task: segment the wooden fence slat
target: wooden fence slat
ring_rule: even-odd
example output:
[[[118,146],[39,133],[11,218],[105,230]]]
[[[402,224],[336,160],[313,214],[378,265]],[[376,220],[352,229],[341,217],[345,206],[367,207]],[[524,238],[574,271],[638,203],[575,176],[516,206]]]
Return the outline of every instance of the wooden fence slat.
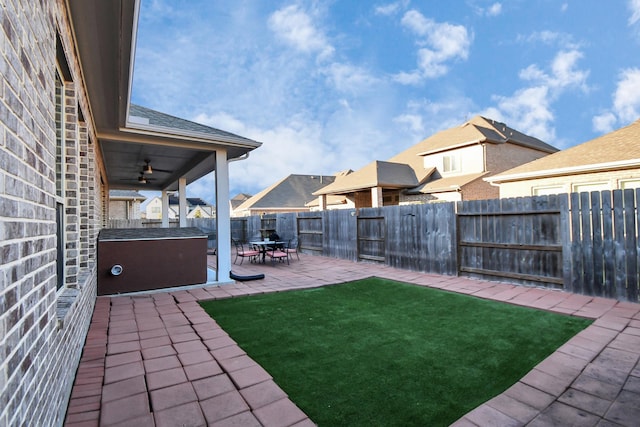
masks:
[[[626,263],[626,272],[625,283],[626,291],[623,300],[632,301],[637,301],[637,266],[636,261],[637,257],[636,242],[636,222],[635,203],[634,190],[626,188],[623,192],[624,216],[625,237],[624,244],[624,248]]]
[[[603,270],[604,266],[603,257],[604,250],[603,246],[602,227],[602,221],[603,215],[601,205],[601,192],[591,192],[590,195],[591,222],[592,234],[593,275],[593,295],[598,296],[604,296],[603,279]]]
[[[614,239],[615,285],[615,298],[623,298],[626,293],[626,270],[624,238],[624,210],[622,192],[621,190],[613,190],[613,215]]]
[[[586,192],[579,193],[580,201],[581,241],[580,243],[582,248],[583,288],[583,292],[589,295],[593,295],[593,246],[592,237],[591,214],[590,209],[591,205],[590,200],[590,194]]]
[[[636,259],[635,261],[637,266],[636,271],[636,275],[635,279],[636,283],[636,287],[632,291],[629,296],[630,296],[629,301],[633,302],[638,303],[640,302],[640,205],[640,188],[636,188],[635,193],[636,219],[636,229],[634,230],[636,238]]]
[[[572,243],[571,248],[572,272],[571,276],[572,276],[571,288],[573,292],[584,293],[583,269],[582,240],[580,214],[580,199],[579,194],[573,192],[570,196],[570,209],[571,237]]]
[[[605,293],[604,297],[613,298],[615,295],[615,253],[614,242],[613,219],[613,210],[612,201],[613,196],[609,190],[601,192],[603,249],[603,289]]]

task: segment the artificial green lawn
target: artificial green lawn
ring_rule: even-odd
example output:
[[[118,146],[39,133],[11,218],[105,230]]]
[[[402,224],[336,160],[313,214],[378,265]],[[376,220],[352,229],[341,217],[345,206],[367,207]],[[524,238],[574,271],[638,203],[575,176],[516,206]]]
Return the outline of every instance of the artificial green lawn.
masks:
[[[205,302],[201,305],[247,353],[270,373],[276,382],[303,411],[320,426],[429,426],[448,425],[472,409],[508,388],[571,337],[588,325],[590,321],[377,278],[372,278],[348,283],[306,290],[267,294]]]

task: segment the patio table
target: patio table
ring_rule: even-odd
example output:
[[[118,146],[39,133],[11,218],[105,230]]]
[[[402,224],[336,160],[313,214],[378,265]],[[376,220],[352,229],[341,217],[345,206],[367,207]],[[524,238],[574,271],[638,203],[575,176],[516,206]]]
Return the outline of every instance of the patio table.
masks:
[[[249,244],[254,246],[261,252],[262,263],[265,263],[266,254],[268,249],[274,246],[281,246],[286,243],[283,241],[278,241],[265,240],[261,241],[249,241]]]

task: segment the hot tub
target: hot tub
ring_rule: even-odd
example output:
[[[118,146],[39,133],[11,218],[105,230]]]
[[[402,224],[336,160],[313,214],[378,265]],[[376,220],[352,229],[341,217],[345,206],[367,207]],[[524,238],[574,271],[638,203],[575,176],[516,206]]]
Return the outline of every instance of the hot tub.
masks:
[[[97,281],[98,295],[108,295],[129,292],[152,290],[207,283],[207,234],[196,228],[137,228],[133,229],[102,229],[98,237],[98,276]]]

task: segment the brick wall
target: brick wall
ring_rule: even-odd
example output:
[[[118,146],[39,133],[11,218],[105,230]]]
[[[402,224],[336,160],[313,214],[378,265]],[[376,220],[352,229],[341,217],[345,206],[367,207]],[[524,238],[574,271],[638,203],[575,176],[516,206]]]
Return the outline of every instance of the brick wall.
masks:
[[[141,202],[138,200],[109,200],[109,219],[141,219]]]
[[[109,211],[110,219],[129,219],[128,210],[128,202],[121,200],[109,200]]]
[[[490,175],[493,175],[548,155],[548,153],[509,143],[503,144],[485,144],[486,148],[486,170],[490,172]]]
[[[89,112],[77,63],[62,0],[38,1],[0,0],[2,4],[0,15],[0,68],[0,123],[0,352],[0,425],[57,426],[63,423],[71,388],[95,300],[96,286],[95,261],[95,238],[101,224],[104,202],[98,176],[99,151],[92,143],[92,129]],[[59,291],[56,286],[56,136],[55,111],[56,34],[58,29],[72,78],[64,87],[65,145],[65,232],[65,282]]]

